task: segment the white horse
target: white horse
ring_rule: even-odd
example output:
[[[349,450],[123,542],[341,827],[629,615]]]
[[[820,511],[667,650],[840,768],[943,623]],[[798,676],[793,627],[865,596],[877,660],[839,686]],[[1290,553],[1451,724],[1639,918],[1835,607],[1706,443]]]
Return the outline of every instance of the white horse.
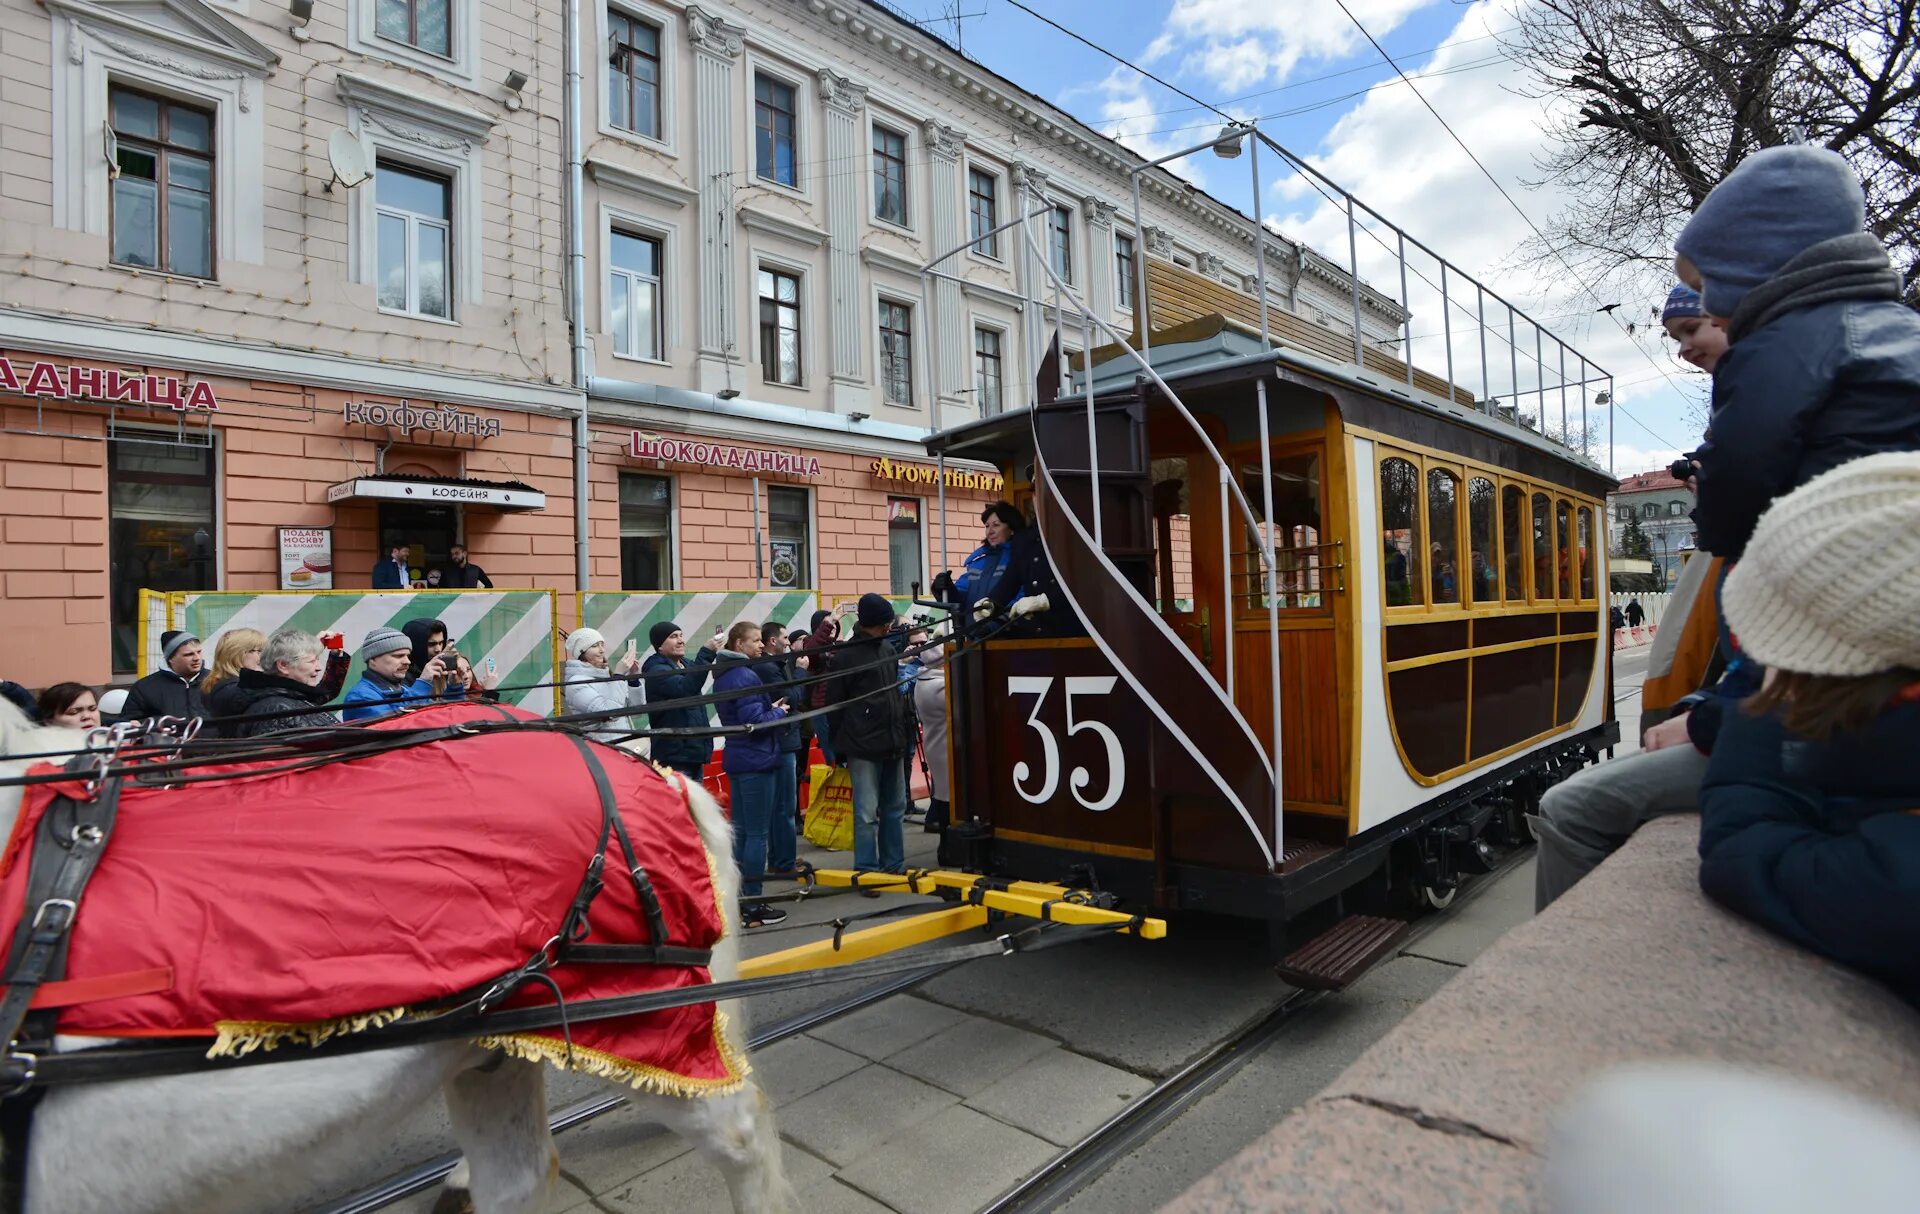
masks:
[[[175,1076],[50,1089],[36,1112],[27,1165],[28,1214],[70,1214],[85,1211],[255,1214],[279,1208],[289,1191],[317,1186],[345,1189],[360,1177],[359,1168],[387,1143],[391,1124],[442,1093],[463,1158],[437,1208],[488,1214],[539,1214],[560,1164],[548,1127],[544,1067],[461,1041]],[[641,1114],[686,1139],[723,1174],[739,1214],[786,1214],[797,1209],[768,1102],[751,1080],[735,1094],[687,1099],[634,1092],[628,1097]],[[727,930],[713,951],[711,973],[717,982],[738,976],[738,873],[731,860],[731,829],[717,803],[696,784],[689,789],[695,821],[718,874]],[[73,730],[32,726],[12,705],[0,700],[0,775],[20,774],[31,763],[3,757],[82,748],[84,736]],[[20,786],[0,786],[0,839],[9,833],[23,800]],[[741,1009],[725,1003],[721,1008],[745,1031]]]

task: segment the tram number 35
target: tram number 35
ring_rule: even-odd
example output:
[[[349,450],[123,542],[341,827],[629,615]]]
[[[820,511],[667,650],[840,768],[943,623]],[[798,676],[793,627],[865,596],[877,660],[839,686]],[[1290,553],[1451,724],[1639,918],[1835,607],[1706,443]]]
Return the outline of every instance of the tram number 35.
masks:
[[[1013,767],[1014,789],[1021,798],[1034,805],[1049,802],[1058,791],[1062,767],[1059,741],[1050,726],[1040,718],[1047,696],[1056,682],[1064,683],[1067,736],[1090,732],[1099,738],[1105,749],[1108,772],[1104,790],[1097,799],[1089,799],[1085,791],[1096,777],[1087,767],[1075,767],[1067,780],[1075,802],[1091,812],[1104,812],[1117,803],[1125,787],[1125,757],[1118,735],[1104,722],[1076,717],[1076,698],[1110,695],[1119,679],[1111,676],[1010,676],[1007,682],[1008,696],[1035,696],[1027,724],[1039,735],[1041,750],[1039,773],[1024,759]]]

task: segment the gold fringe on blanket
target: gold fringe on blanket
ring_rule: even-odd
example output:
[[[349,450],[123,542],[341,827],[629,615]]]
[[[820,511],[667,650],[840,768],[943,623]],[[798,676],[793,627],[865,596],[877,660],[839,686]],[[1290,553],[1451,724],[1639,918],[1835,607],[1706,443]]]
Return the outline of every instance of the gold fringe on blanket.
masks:
[[[530,1062],[545,1062],[557,1068],[595,1075],[612,1081],[625,1083],[639,1091],[681,1098],[707,1097],[731,1094],[741,1089],[752,1068],[735,1043],[725,1014],[716,1010],[714,1018],[714,1042],[728,1073],[724,1078],[702,1079],[683,1076],[662,1068],[575,1044],[570,1051],[564,1040],[532,1033],[511,1034],[478,1038],[474,1043]]]
[[[284,1023],[261,1021],[221,1021],[216,1023],[217,1037],[207,1053],[207,1058],[240,1057],[258,1050],[272,1051],[285,1042],[315,1047],[334,1037],[386,1026],[405,1017],[409,1010],[405,1006],[324,1021],[301,1023]]]

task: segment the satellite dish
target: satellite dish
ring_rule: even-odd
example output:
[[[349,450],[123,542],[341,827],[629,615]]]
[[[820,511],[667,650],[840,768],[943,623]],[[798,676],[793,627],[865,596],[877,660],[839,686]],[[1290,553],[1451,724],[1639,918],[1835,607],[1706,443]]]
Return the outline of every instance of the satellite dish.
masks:
[[[364,183],[371,175],[371,155],[360,139],[345,129],[333,131],[328,140],[328,157],[335,181],[350,189]]]

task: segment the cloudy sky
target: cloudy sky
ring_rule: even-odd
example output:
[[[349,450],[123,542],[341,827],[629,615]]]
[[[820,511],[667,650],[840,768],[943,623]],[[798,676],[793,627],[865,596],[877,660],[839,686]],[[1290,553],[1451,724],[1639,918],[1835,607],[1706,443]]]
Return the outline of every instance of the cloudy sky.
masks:
[[[1479,279],[1614,377],[1619,405],[1611,446],[1619,475],[1661,466],[1693,443],[1705,379],[1673,357],[1673,346],[1649,315],[1661,299],[1595,298],[1564,268],[1545,273],[1523,266],[1518,255],[1531,221],[1543,224],[1560,206],[1554,190],[1528,187],[1545,142],[1542,102],[1520,95],[1528,74],[1504,54],[1499,34],[1512,28],[1515,0],[1347,0],[1347,4],[1515,202],[1510,204],[1330,0],[1026,0],[1058,23],[1238,116],[1258,120],[1263,131],[1449,261]],[[967,53],[1146,155],[1158,155],[1200,142],[1221,125],[1218,117],[1058,32],[1005,0],[893,0],[897,8],[925,18],[956,10],[967,15],[960,32]],[[1345,215],[1277,157],[1264,157],[1263,209],[1280,230],[1345,265],[1349,243]],[[1508,398],[1517,386],[1523,410],[1538,405],[1539,361],[1547,363],[1547,418],[1557,424],[1561,401],[1557,350],[1545,339],[1537,362],[1533,330],[1520,321],[1510,342],[1504,305],[1486,304],[1490,395]],[[1446,352],[1436,262],[1416,255],[1409,267],[1416,363],[1444,374]],[[1449,282],[1456,383],[1480,391],[1481,359],[1473,289]],[[1185,176],[1250,213],[1254,194],[1246,157],[1230,163],[1204,154],[1180,163]],[[1362,276],[1388,294],[1397,294],[1399,270],[1389,229],[1376,225],[1358,237]],[[1606,410],[1592,410],[1599,462],[1609,461]],[[1568,394],[1569,421],[1578,424],[1579,394]]]

